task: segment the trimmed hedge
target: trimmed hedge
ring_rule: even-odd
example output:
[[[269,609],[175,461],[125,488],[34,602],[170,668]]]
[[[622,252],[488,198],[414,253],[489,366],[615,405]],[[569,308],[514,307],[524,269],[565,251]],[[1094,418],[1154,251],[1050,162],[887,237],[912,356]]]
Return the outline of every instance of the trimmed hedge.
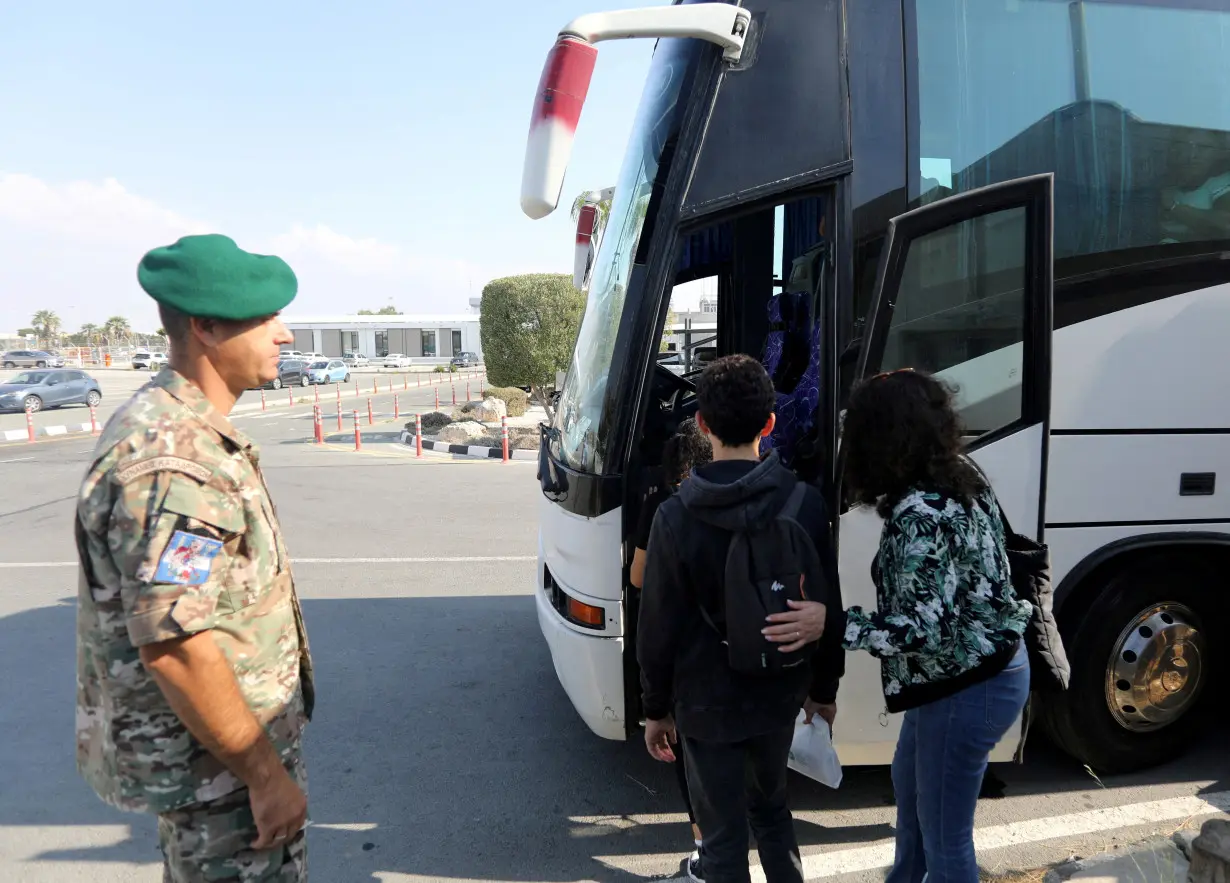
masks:
[[[527,393],[517,387],[486,387],[484,395],[504,401],[507,407],[509,417],[521,417],[527,412],[529,405],[529,397]]]

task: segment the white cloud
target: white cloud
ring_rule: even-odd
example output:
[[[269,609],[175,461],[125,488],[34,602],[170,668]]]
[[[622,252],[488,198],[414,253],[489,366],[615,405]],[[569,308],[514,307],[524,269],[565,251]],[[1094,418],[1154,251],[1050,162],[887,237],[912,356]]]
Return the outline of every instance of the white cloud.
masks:
[[[229,231],[227,225],[190,218],[130,191],[114,179],[51,183],[25,174],[0,174],[0,330],[10,331],[27,324],[35,309],[57,309],[69,331],[85,322],[100,322],[115,314],[128,315],[136,327],[157,325],[153,304],[136,285],[135,268],[141,254],[154,244],[171,242],[186,234]],[[401,245],[373,238],[352,238],[323,224],[293,224],[287,232],[236,238],[241,246],[255,252],[279,254],[291,264],[300,280],[300,295],[287,313],[337,313],[394,303],[404,311],[443,312],[464,310],[468,293],[478,293],[486,280],[497,274],[462,260],[412,253]]]
[[[60,237],[100,242],[123,243],[140,239],[144,242],[170,241],[183,235],[214,231],[211,225],[187,218],[128,191],[115,179],[109,178],[100,183],[77,181],[57,186],[28,175],[0,174],[0,219],[20,225],[30,232],[41,231]]]

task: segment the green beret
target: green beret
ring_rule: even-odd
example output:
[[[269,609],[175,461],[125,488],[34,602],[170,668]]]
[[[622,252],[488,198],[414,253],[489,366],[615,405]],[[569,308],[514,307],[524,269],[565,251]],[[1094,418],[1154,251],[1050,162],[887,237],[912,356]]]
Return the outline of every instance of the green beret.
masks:
[[[288,264],[279,257],[253,254],[240,249],[232,239],[218,234],[185,236],[174,244],[149,251],[142,259],[138,268],[138,280],[143,290],[159,303],[168,305],[189,316],[239,321],[271,315],[285,308],[297,294],[297,279]]]

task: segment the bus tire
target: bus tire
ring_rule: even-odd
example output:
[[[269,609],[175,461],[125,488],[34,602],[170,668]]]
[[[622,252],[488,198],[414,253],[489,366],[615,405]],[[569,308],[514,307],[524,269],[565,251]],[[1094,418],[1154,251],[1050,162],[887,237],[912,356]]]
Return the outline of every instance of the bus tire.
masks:
[[[1214,580],[1208,570],[1176,556],[1150,559],[1113,573],[1096,598],[1062,633],[1072,669],[1068,692],[1047,697],[1042,721],[1052,739],[1060,748],[1099,772],[1115,774],[1156,766],[1183,753],[1196,735],[1202,722],[1202,699],[1207,697],[1220,660],[1214,658],[1214,629],[1223,628],[1224,621],[1215,609]]]

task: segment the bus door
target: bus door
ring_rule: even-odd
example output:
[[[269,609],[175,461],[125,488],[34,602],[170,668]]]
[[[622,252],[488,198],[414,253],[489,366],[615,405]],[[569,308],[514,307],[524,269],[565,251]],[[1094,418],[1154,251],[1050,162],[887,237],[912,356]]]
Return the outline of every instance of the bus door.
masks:
[[[1050,389],[1050,352],[1052,293],[1052,176],[1040,175],[1006,182],[937,201],[893,219],[888,227],[855,379],[904,368],[922,369],[947,381],[957,392],[958,409],[966,428],[970,454],[986,472],[1015,531],[1042,539]],[[888,715],[879,690],[878,661],[859,651],[848,656],[848,669],[838,701],[840,711],[835,734],[843,764],[873,764],[890,762],[900,724],[900,715]],[[883,521],[865,506],[845,510],[838,525],[840,571],[845,605],[878,606],[870,572]],[[992,755],[992,760],[1010,760],[1020,736],[1014,728]]]

